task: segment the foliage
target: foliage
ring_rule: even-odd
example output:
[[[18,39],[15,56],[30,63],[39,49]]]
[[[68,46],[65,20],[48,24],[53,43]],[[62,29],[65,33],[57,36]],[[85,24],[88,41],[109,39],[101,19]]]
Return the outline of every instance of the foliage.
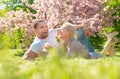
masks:
[[[9,10],[6,9],[2,10],[1,8],[0,11],[0,17],[4,17],[4,16],[7,12]]]
[[[114,30],[115,30],[119,32],[120,34],[119,29],[120,31],[120,0],[111,0],[108,4],[107,6],[109,6],[109,10],[111,10],[115,9],[114,13],[113,11],[111,15],[112,17],[116,17],[118,19],[114,19],[113,22],[114,26],[113,24],[114,28],[113,26]],[[120,35],[118,35],[119,36],[120,38]]]
[[[119,13],[119,4],[117,2],[118,0],[97,0],[56,0],[58,1],[54,0],[2,0],[2,1],[6,6],[5,10],[8,11],[6,14],[3,13],[4,12],[3,10],[1,15],[2,16],[4,15],[4,17],[1,17],[0,18],[0,31],[1,33],[4,28],[6,33],[9,30],[11,30],[19,28],[25,28],[23,36],[25,40],[26,39],[31,42],[32,41],[28,39],[32,39],[34,37],[34,33],[32,31],[32,27],[35,20],[42,19],[46,20],[50,28],[60,27],[63,22],[68,21],[73,23],[74,24],[81,24],[85,26],[83,27],[89,28],[92,32],[94,36],[95,32],[99,32],[102,31],[103,27],[108,26],[108,27],[113,26],[113,23],[111,22],[114,22],[115,27],[118,31],[119,25],[119,16],[117,16]],[[116,25],[117,22],[117,27]],[[116,7],[113,7],[114,6]],[[114,15],[116,16],[113,16]]]
[[[102,35],[96,34],[96,36],[91,36],[89,39],[91,42],[93,46],[96,51],[97,52],[101,52],[102,51],[107,40],[106,36],[103,34]]]
[[[25,11],[27,11],[28,8],[32,13],[36,11],[32,10],[34,9],[27,7],[24,3],[23,4],[21,0],[3,0],[2,3],[4,3],[6,5],[6,9],[7,7],[9,11],[14,10],[14,11],[22,9]],[[30,4],[34,4],[33,3],[34,0],[28,0],[26,1]]]
[[[23,36],[25,29],[24,28],[20,28],[16,30],[12,30],[5,32],[4,32],[1,34],[0,35],[1,39],[0,37],[0,49],[13,49],[24,48],[26,48],[24,47],[29,45],[28,41],[29,43],[29,40],[25,39]],[[32,40],[31,38],[30,40]]]
[[[114,16],[120,17],[120,0],[114,0],[116,1],[112,0],[113,1],[109,3],[109,4],[111,8],[112,9],[117,8],[116,12],[113,12],[115,13],[111,15]],[[118,19],[113,21],[115,29],[115,30],[119,31],[120,29],[120,18]]]
[[[102,32],[101,31],[102,35],[98,35],[100,34],[96,35],[96,37],[90,37],[90,39],[92,42],[93,46],[97,49],[99,48],[100,50],[98,50],[98,51],[102,50],[103,48],[104,43],[105,45],[106,40],[107,40],[105,35],[107,34],[105,33],[116,31],[119,33],[117,36],[120,40],[120,30],[119,32],[120,28],[120,24],[119,26],[120,22],[119,24],[120,18],[120,0],[109,0],[111,1],[107,2],[106,7],[106,11],[105,9],[106,13],[105,14],[109,15],[107,16],[106,17],[110,16],[108,17],[111,17],[112,21],[111,22],[109,21],[104,23],[113,23],[112,27],[109,27],[112,25],[105,27],[103,27]],[[118,43],[115,45],[116,51],[120,51],[119,47],[120,49],[120,43]]]
[[[119,33],[117,36],[120,40],[120,0],[111,0],[106,4],[107,12],[108,10],[107,15],[110,15],[108,16],[113,18],[113,19],[111,23],[113,23],[112,27],[104,27],[102,31],[102,34],[105,34],[99,37],[97,36],[95,37],[91,37],[90,39],[95,47],[96,48],[100,47],[102,50],[102,48],[105,43],[106,39],[105,35],[107,34],[105,33],[116,31]],[[120,49],[120,43],[119,43],[115,45],[116,50],[119,51],[120,51],[119,47]],[[98,40],[100,41],[95,41]],[[108,23],[110,23],[109,21]],[[102,43],[102,47],[101,45]]]
[[[0,53],[0,79],[59,79],[89,79],[119,79],[120,77],[120,72],[119,74],[120,66],[120,59],[119,57],[115,57],[109,58],[110,57],[105,58],[88,60],[80,58],[71,59],[59,58],[52,58],[52,57],[48,59],[40,58],[34,61],[27,61],[23,60],[20,56],[15,56],[15,55],[19,50],[1,50]]]

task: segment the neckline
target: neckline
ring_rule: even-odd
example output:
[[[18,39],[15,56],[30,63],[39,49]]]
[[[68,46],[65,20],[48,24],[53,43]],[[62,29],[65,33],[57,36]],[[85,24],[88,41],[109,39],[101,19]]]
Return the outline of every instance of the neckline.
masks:
[[[68,42],[67,46],[71,46],[70,45],[73,40],[75,40],[75,38],[71,38]]]
[[[45,39],[41,39],[36,36],[37,41],[38,40],[45,41],[49,38],[48,37]]]

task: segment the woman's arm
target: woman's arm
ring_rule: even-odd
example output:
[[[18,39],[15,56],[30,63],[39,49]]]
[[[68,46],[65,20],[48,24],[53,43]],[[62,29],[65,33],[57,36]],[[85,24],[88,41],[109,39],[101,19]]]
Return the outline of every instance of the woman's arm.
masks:
[[[75,25],[76,30],[81,29],[83,29],[85,35],[89,37],[89,36],[93,35],[92,34],[89,28],[85,26],[81,25]]]
[[[82,25],[74,25],[76,30],[81,29],[83,29],[84,26]]]
[[[85,59],[90,59],[91,57],[89,53],[86,48],[79,43],[80,42],[74,41],[68,46],[68,57],[75,57],[80,55],[81,56],[87,58]]]

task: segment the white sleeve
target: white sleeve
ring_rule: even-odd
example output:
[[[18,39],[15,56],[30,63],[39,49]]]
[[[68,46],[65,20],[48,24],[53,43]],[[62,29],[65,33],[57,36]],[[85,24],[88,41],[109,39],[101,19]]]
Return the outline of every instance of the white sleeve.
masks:
[[[50,29],[49,32],[50,35],[55,36],[57,35],[57,30],[55,29]]]
[[[42,52],[43,48],[41,43],[39,42],[35,43],[34,43],[31,45],[29,50],[30,50],[38,54],[38,53]]]
[[[58,47],[58,43],[56,39],[57,31],[56,29],[51,29],[49,32],[49,40],[48,41],[50,42],[47,42],[51,44],[50,45],[56,48]]]

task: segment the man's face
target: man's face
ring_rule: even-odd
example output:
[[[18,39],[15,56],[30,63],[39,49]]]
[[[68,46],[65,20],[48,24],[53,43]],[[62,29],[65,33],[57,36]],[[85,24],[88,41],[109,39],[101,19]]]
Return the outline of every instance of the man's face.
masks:
[[[38,23],[38,25],[36,29],[36,35],[37,35],[42,39],[46,39],[48,36],[48,28],[46,23],[45,22],[42,22]]]

